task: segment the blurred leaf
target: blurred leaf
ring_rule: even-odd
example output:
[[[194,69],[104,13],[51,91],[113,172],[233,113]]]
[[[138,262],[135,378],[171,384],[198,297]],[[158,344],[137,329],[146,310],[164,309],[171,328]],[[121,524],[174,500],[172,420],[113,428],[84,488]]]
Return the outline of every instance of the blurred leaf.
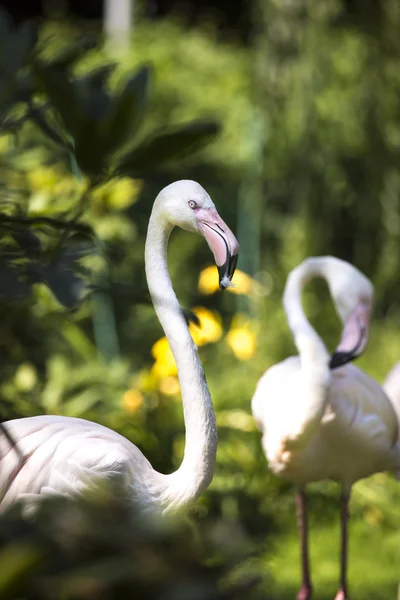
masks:
[[[28,283],[21,278],[21,270],[17,266],[13,266],[2,257],[0,260],[0,296],[6,299],[17,298],[23,298],[29,296],[31,292]]]
[[[31,71],[23,71],[16,74],[16,78],[15,82],[16,86],[16,93],[19,99],[28,102],[33,96],[36,92],[35,83],[34,78]]]
[[[93,35],[85,35],[80,38],[70,43],[57,54],[49,63],[54,68],[62,70],[72,66],[82,58],[83,58],[88,51],[94,49],[97,44],[97,38]]]
[[[24,66],[28,61],[36,43],[37,35],[36,25],[31,21],[25,21],[16,28],[10,27],[8,22],[7,32],[3,30],[2,36],[0,40],[0,58],[2,71],[11,77],[15,76],[18,70]]]
[[[147,85],[148,70],[144,69],[128,82],[120,96],[111,100],[105,89],[105,80],[115,65],[111,64],[99,68],[76,82],[82,92],[83,109],[85,114],[79,134],[75,139],[75,154],[79,165],[84,172],[93,177],[98,178],[106,168],[105,163],[108,155],[117,150],[121,152],[123,141],[132,140],[137,127],[141,119],[145,103],[145,97]]]
[[[71,248],[66,248],[50,264],[42,264],[32,261],[26,265],[27,272],[32,281],[45,283],[50,289],[59,302],[67,308],[74,308],[82,298],[86,285],[82,275],[86,274],[86,270],[76,262],[87,252],[86,248],[75,250]]]
[[[129,143],[133,144],[135,135],[141,123],[146,106],[149,75],[150,71],[148,67],[144,67],[129,79],[119,96],[115,97],[113,103],[113,109],[111,115],[106,123],[106,134],[108,138],[105,145],[107,153],[112,153],[116,151],[122,152],[124,146]]]
[[[0,79],[0,118],[3,122],[9,111],[15,97],[15,91],[14,86],[7,81]]]
[[[94,360],[97,354],[95,345],[90,340],[88,336],[78,325],[71,321],[65,321],[60,329],[60,333],[71,347],[79,354],[84,361]]]
[[[121,555],[114,558],[98,559],[91,564],[79,566],[74,570],[65,572],[53,582],[61,592],[62,596],[82,597],[85,593],[88,587],[88,581],[96,582],[94,586],[95,589],[101,588],[126,581],[129,577],[131,573],[132,567],[131,561],[121,558]]]
[[[67,308],[74,308],[78,303],[82,296],[85,284],[82,278],[77,276],[72,270],[64,265],[57,263],[49,265],[40,265],[32,263],[29,266],[30,273],[32,273],[37,277],[37,281],[43,282],[50,288],[57,300]]]
[[[32,257],[32,255],[39,255],[41,250],[41,245],[40,240],[34,232],[27,228],[22,228],[13,232],[13,237],[20,247],[22,249],[28,254]]]
[[[98,403],[100,399],[100,395],[99,391],[92,388],[89,388],[76,395],[71,399],[64,403],[64,414],[67,416],[79,417],[84,415]]]
[[[196,121],[176,129],[160,133],[149,140],[144,142],[121,158],[117,168],[118,173],[130,175],[140,174],[141,172],[155,168],[163,163],[168,162],[185,157],[202,148],[216,137],[220,130],[217,122],[203,121]]]
[[[105,150],[107,141],[102,134],[102,124],[107,118],[107,114],[110,108],[110,99],[107,93],[101,87],[87,90],[87,96],[83,105],[84,113],[81,120],[81,126],[79,132],[75,137],[75,154],[78,164],[82,171],[96,179],[100,177],[105,167],[104,163],[106,158]]]
[[[10,54],[8,57],[8,62],[10,70],[12,69],[16,71],[25,65],[32,56],[33,51],[37,41],[37,33],[38,35],[36,24],[32,21],[23,21],[17,28],[13,37],[13,54],[10,49]]]
[[[48,498],[40,504],[33,520],[23,520],[17,507],[0,516],[0,547],[4,557],[10,557],[12,581],[19,585],[14,594],[7,596],[11,600],[65,600],[70,597],[79,600],[117,599],[156,600],[179,599],[214,600],[251,599],[249,577],[237,573],[237,563],[246,556],[244,532],[238,527],[234,528],[227,523],[225,536],[229,536],[229,545],[223,542],[224,530],[223,524],[202,523],[196,538],[182,519],[166,519],[149,518],[139,510],[134,499],[124,493],[124,471],[107,481],[98,480],[92,491],[73,500],[66,498]],[[47,559],[35,565],[28,554],[27,569],[13,568],[13,555],[17,554],[17,568],[20,563],[19,549],[27,546],[25,540],[28,535],[29,545],[41,559],[45,550]],[[8,564],[2,564],[1,576],[8,578]]]
[[[35,109],[31,110],[29,116],[30,118],[44,134],[48,139],[52,140],[55,144],[64,148],[66,147],[72,152],[72,148],[70,145],[58,132],[55,128],[50,118],[46,109]]]
[[[76,82],[88,88],[98,87],[99,89],[104,87],[108,78],[112,72],[115,68],[115,63],[108,63],[92,70],[84,76],[77,79]]]
[[[14,595],[17,591],[25,586],[29,576],[42,561],[45,553],[38,543],[28,543],[21,540],[10,544],[0,550],[0,597],[4,600],[9,597],[15,597]]]
[[[68,78],[65,74],[50,67],[37,63],[35,69],[40,82],[50,101],[61,117],[66,129],[74,139],[78,135],[81,127],[82,115],[81,109],[73,83]]]

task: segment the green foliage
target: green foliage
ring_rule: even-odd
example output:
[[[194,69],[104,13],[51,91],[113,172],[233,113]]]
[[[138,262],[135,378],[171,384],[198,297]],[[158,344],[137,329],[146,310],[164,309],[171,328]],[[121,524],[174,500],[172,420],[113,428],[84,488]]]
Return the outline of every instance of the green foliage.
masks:
[[[297,584],[294,505],[291,487],[269,474],[260,443],[260,436],[250,416],[250,401],[257,381],[266,368],[295,352],[280,300],[288,272],[309,254],[332,254],[354,262],[376,285],[376,305],[369,347],[358,364],[381,382],[400,354],[399,327],[399,134],[399,61],[398,16],[393,2],[385,3],[376,31],[368,22],[349,20],[343,2],[326,0],[316,3],[301,1],[294,3],[259,2],[257,49],[253,50],[221,42],[211,25],[188,28],[178,20],[138,22],[131,51],[117,61],[113,53],[90,38],[78,39],[76,28],[48,22],[38,33],[38,43],[28,33],[12,73],[0,55],[0,82],[13,81],[0,89],[1,134],[0,141],[0,251],[0,293],[2,300],[0,386],[2,416],[7,418],[46,413],[82,416],[112,427],[139,445],[156,469],[169,473],[181,463],[185,436],[179,395],[153,376],[152,344],[162,335],[148,296],[143,267],[143,247],[152,200],[163,186],[178,178],[197,178],[209,191],[225,221],[242,236],[240,266],[252,261],[250,242],[262,239],[253,274],[264,287],[262,293],[252,292],[247,300],[228,293],[203,296],[197,290],[197,275],[212,259],[202,239],[179,231],[172,233],[169,249],[169,267],[176,292],[188,315],[193,306],[203,305],[220,313],[223,332],[220,342],[199,348],[216,410],[219,433],[218,462],[213,482],[192,513],[202,527],[216,519],[229,520],[226,536],[237,527],[248,532],[250,548],[259,553],[275,534],[277,546],[287,547],[290,565],[283,558],[274,572],[281,583],[289,573],[291,595]],[[356,485],[352,506],[355,539],[352,563],[357,565],[357,550],[368,535],[382,542],[399,527],[399,487],[390,475],[381,475]],[[310,487],[310,508],[319,552],[337,524],[338,486],[325,483]],[[340,326],[325,288],[316,283],[305,291],[304,304],[308,315],[331,349],[336,345]],[[247,362],[236,357],[226,335],[233,329],[235,312],[247,309],[258,341],[254,355]],[[10,23],[4,40],[24,35]],[[32,565],[29,550],[12,564]],[[388,587],[393,588],[394,571],[387,569]],[[328,557],[331,570],[337,566],[336,555]]]
[[[258,579],[254,572],[253,576],[237,572],[237,562],[246,557],[246,538],[240,530],[230,528],[229,544],[225,536],[228,523],[208,524],[197,535],[197,541],[185,522],[163,521],[135,516],[131,502],[122,497],[118,487],[118,494],[109,490],[98,490],[95,497],[80,499],[74,502],[60,499],[45,501],[32,521],[21,518],[20,507],[14,507],[0,518],[0,596],[5,599],[63,599],[86,600],[104,597],[111,599],[150,599],[191,598],[210,600],[237,598],[256,598],[254,586]]]
[[[136,140],[148,103],[148,70],[145,66],[129,77],[125,85],[111,95],[107,86],[108,78],[116,65],[107,63],[78,78],[72,71],[74,65],[93,43],[92,39],[84,38],[67,49],[61,49],[49,60],[41,42],[37,43],[35,27],[29,23],[15,28],[5,13],[0,13],[0,28],[3,34],[0,51],[0,110],[3,122],[2,133],[19,134],[30,122],[39,128],[45,140],[38,140],[32,130],[22,141],[18,138],[12,152],[5,156],[6,169],[17,173],[15,158],[36,145],[38,154],[43,152],[42,144],[58,146],[57,160],[65,165],[69,163],[75,176],[81,180],[85,175],[88,180],[65,211],[49,218],[44,210],[31,219],[25,190],[20,188],[21,201],[6,201],[0,206],[2,226],[0,236],[3,246],[4,273],[10,285],[3,287],[3,293],[9,292],[10,297],[29,295],[31,283],[42,282],[49,286],[58,300],[68,308],[75,307],[79,299],[79,288],[83,289],[82,272],[77,276],[74,263],[80,258],[74,238],[77,232],[87,234],[94,252],[96,244],[91,227],[79,222],[89,203],[93,187],[109,182],[113,177],[153,171],[165,163],[194,152],[216,137],[219,129],[216,123],[196,121],[166,132],[154,133],[151,139],[142,136]],[[61,239],[55,244],[43,243],[38,232],[54,237],[61,229]],[[0,184],[8,191],[10,178],[7,173]],[[7,258],[7,250],[13,255],[13,259]],[[8,248],[11,233],[13,246]],[[1,96],[1,85],[5,90]],[[72,252],[74,259],[68,258]]]
[[[210,141],[218,132],[218,128],[214,122],[196,122],[170,132],[160,133],[132,150],[123,156],[117,167],[117,173],[124,175],[129,175],[138,177],[148,171],[153,162],[160,163],[174,160],[185,157],[191,151],[196,150]]]
[[[141,123],[146,103],[148,80],[148,68],[143,68],[131,77],[119,93],[110,96],[106,88],[110,67],[101,67],[85,76],[77,78],[68,78],[68,73],[40,63],[35,68],[39,81],[52,104],[60,116],[68,136],[64,142],[58,132],[54,132],[53,139],[58,139],[65,148],[74,155],[79,168],[90,178],[97,183],[113,174],[136,175],[149,170],[195,151],[213,138],[218,132],[217,124],[199,122],[185,126],[163,134],[155,134],[153,138],[135,146],[135,136]],[[50,125],[47,121],[45,130],[52,130]],[[114,155],[120,156],[113,162]]]

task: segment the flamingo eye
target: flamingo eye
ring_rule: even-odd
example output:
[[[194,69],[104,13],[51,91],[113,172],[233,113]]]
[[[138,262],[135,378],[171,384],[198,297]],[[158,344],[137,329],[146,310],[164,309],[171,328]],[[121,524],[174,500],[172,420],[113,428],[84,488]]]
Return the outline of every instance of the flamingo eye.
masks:
[[[196,201],[192,200],[191,200],[187,202],[189,203],[188,204],[191,209],[193,209],[197,208],[197,204]]]

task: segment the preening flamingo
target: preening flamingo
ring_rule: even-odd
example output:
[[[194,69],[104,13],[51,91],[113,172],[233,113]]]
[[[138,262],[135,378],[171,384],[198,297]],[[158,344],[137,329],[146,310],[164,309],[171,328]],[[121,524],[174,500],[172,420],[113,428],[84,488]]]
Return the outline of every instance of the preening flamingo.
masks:
[[[184,508],[195,500],[211,482],[215,464],[217,444],[217,430],[212,402],[200,360],[172,285],[167,268],[167,248],[169,237],[174,226],[203,235],[214,255],[219,272],[220,290],[224,289],[229,285],[235,270],[239,248],[236,238],[219,215],[209,195],[198,183],[185,179],[165,187],[155,199],[148,227],[145,250],[146,277],[152,301],[177,363],[183,406],[186,435],[184,456],[180,469],[168,475],[157,472],[137,447],[122,436],[103,426],[82,419],[58,416],[39,416],[8,421],[4,424],[25,458],[22,462],[4,434],[0,438],[0,499],[2,508],[19,499],[35,504],[41,494],[77,494],[93,481],[107,479],[115,473],[120,473],[133,500],[144,510],[162,514]]]
[[[252,402],[253,414],[262,432],[262,445],[272,471],[297,485],[297,503],[299,531],[301,542],[302,585],[297,595],[297,600],[309,600],[312,592],[309,564],[305,484],[326,479],[333,479],[341,483],[341,563],[340,584],[335,600],[348,600],[347,579],[347,534],[348,506],[351,488],[355,482],[376,472],[400,468],[400,445],[398,441],[398,426],[395,412],[383,389],[371,378],[353,365],[347,363],[360,354],[366,346],[373,295],[373,285],[361,272],[346,262],[330,256],[308,258],[288,275],[283,301],[287,319],[299,353],[268,369],[259,381]],[[303,287],[312,277],[322,277],[327,281],[335,306],[344,326],[340,343],[334,354],[330,356],[322,340],[308,321],[302,309],[301,298]]]

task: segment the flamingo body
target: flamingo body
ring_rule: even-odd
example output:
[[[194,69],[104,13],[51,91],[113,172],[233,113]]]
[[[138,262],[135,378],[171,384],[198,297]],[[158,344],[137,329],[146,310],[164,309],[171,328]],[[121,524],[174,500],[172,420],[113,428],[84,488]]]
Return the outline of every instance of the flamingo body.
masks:
[[[301,437],[301,391],[303,383],[299,357],[291,357],[268,369],[259,382],[252,401],[253,414],[263,432],[262,443],[271,470],[283,478],[299,485],[331,478],[340,482],[348,489],[355,481],[380,471],[390,470],[400,466],[400,450],[398,442],[398,430],[395,412],[383,389],[370,377],[354,365],[348,364],[332,372],[330,385],[327,390],[326,406],[318,427],[309,439],[296,442],[296,438]]]
[[[400,429],[400,362],[397,362],[392,368],[388,374],[382,386],[396,412],[398,423]]]
[[[149,462],[136,446],[114,431],[96,423],[77,418],[48,415],[15,420],[7,422],[7,429],[26,460],[22,466],[18,455],[2,433],[0,441],[1,487],[2,508],[19,499],[28,499],[44,493],[72,494],[83,491],[87,486],[89,481],[95,481],[96,475],[101,481],[115,474],[123,476],[125,484],[135,491],[135,495],[143,506],[152,505],[151,483],[155,478],[160,483],[163,475],[155,472]]]

